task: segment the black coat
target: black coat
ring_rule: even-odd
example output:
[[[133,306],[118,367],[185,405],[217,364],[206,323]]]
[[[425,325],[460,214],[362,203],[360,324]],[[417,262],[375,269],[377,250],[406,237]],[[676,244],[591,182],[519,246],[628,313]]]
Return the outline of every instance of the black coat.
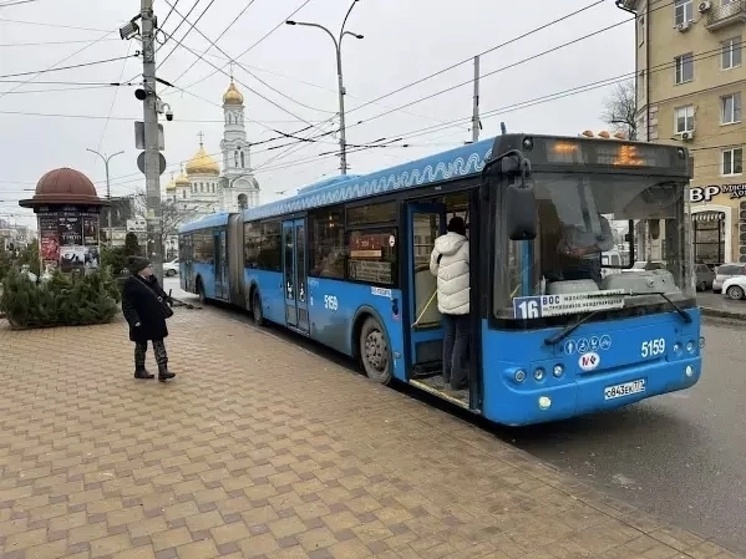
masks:
[[[122,297],[122,310],[125,318],[129,325],[129,336],[131,341],[138,342],[146,342],[150,340],[160,340],[168,336],[168,331],[166,323],[165,306],[166,302],[170,302],[170,298],[159,285],[154,275],[150,280],[146,280],[139,276],[133,274],[124,282]]]

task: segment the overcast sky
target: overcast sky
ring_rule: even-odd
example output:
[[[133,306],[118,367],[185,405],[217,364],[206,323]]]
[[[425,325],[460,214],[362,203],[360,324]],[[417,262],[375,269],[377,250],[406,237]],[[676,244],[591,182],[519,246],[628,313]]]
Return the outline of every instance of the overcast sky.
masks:
[[[134,55],[138,42],[120,40],[117,28],[140,11],[138,0],[36,0],[29,3],[0,8],[0,169],[0,215],[29,222],[28,215],[15,201],[29,196],[39,177],[50,169],[69,165],[87,174],[105,195],[104,163],[85,148],[126,153],[111,160],[112,193],[123,196],[145,186],[136,165],[133,122],[142,118],[142,104],[134,98],[134,87],[84,87],[83,83],[114,82],[139,77],[142,59],[132,57],[92,66],[15,77],[10,75]],[[404,105],[473,78],[471,62],[357,110],[359,106],[585,6],[593,0],[539,0],[511,3],[488,0],[359,0],[346,29],[366,36],[362,41],[346,37],[342,48],[347,101],[348,144],[365,144],[384,138],[403,138],[395,146],[349,153],[350,173],[364,173],[454,147],[470,139],[471,84],[397,110]],[[165,123],[167,169],[162,184],[198,149],[198,132],[203,131],[206,151],[217,154],[222,134],[221,98],[229,81],[226,57],[236,57],[305,3],[294,19],[320,23],[337,30],[351,0],[216,0],[179,46],[190,26],[184,23],[156,54],[160,61],[176,46],[157,74],[187,91],[158,90],[174,111],[174,122]],[[482,139],[499,134],[501,120],[509,130],[577,135],[582,129],[604,129],[599,116],[610,86],[516,110],[498,111],[518,103],[634,71],[634,26],[629,22],[601,34],[481,79]],[[282,25],[239,59],[233,74],[245,98],[249,141],[258,142],[310,127],[299,135],[314,136],[338,129],[334,50],[330,38],[318,29]],[[338,174],[339,160],[334,154],[336,135],[326,135],[317,141],[291,145],[287,139],[253,147],[252,158],[263,204],[323,177]],[[609,0],[550,28],[482,56],[482,75],[629,18]],[[163,21],[170,8],[165,0],[155,0],[156,15]],[[196,57],[211,46],[198,30],[214,41],[230,23],[234,24],[200,60]],[[171,33],[183,18],[173,12],[163,27]],[[176,10],[186,16],[196,0],[178,0]],[[199,0],[189,19],[193,23],[211,1]]]

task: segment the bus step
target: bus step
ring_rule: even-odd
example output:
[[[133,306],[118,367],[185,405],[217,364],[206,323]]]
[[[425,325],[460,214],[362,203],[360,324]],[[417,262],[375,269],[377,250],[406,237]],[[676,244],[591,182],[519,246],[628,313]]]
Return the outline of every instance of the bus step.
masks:
[[[418,364],[413,367],[413,371],[412,378],[417,379],[428,378],[442,374],[442,364],[439,362],[435,363],[430,363]]]

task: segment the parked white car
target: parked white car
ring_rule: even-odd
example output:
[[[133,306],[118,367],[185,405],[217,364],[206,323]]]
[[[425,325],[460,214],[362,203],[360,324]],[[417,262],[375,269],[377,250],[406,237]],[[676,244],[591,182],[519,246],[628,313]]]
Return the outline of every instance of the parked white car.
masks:
[[[171,277],[176,276],[179,272],[179,260],[178,258],[163,264],[164,275],[167,277]]]
[[[724,297],[736,300],[742,300],[746,298],[746,275],[740,275],[736,276],[733,276],[725,280],[722,285],[722,293]]]

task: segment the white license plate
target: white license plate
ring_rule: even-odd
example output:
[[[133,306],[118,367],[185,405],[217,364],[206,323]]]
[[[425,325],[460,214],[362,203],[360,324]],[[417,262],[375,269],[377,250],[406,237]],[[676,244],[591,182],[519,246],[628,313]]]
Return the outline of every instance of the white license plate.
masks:
[[[641,393],[645,391],[645,379],[639,379],[633,381],[616,385],[606,387],[604,390],[604,396],[605,400],[613,399],[635,394]]]

